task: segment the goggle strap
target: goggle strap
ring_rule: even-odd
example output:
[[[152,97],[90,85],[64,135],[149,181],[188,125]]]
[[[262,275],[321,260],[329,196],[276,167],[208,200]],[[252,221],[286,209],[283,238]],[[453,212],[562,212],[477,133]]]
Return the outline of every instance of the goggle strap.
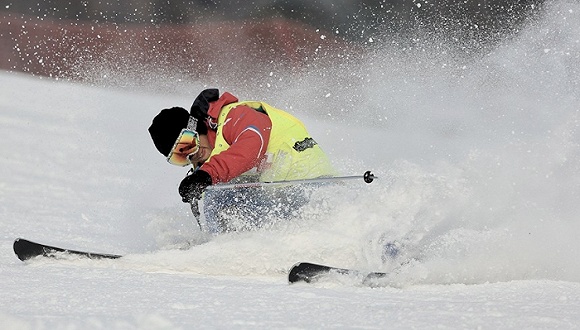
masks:
[[[188,121],[187,128],[189,130],[196,132],[197,124],[198,120],[195,117],[191,116],[190,116]]]

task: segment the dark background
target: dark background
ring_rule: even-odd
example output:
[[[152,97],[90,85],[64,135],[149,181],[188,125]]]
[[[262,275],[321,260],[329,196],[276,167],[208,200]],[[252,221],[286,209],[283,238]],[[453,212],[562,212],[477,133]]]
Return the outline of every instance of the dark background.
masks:
[[[435,44],[444,52],[451,51],[462,56],[476,56],[487,53],[503,40],[518,33],[524,25],[541,16],[545,5],[545,0],[340,0],[293,0],[216,1],[202,0],[179,1],[169,0],[66,1],[62,0],[0,0],[0,69],[53,77],[90,80],[98,76],[111,80],[112,75],[137,75],[148,85],[150,79],[171,73],[180,79],[194,79],[211,76],[234,76],[252,80],[252,75],[264,75],[275,70],[299,71],[312,70],[314,65],[351,66],[354,61],[378,46],[390,45],[396,49],[415,49]]]
[[[208,21],[232,21],[266,19],[274,17],[292,19],[328,31],[350,39],[365,39],[379,33],[403,33],[418,26],[435,29],[444,27],[456,31],[468,32],[476,30],[489,35],[512,32],[523,21],[542,7],[544,0],[358,0],[257,0],[253,1],[237,0],[194,0],[186,1],[164,0],[124,0],[110,1],[78,0],[74,1],[54,0],[33,1],[21,0],[0,0],[0,10],[21,13],[42,18],[52,18],[99,22],[154,24],[197,24]]]

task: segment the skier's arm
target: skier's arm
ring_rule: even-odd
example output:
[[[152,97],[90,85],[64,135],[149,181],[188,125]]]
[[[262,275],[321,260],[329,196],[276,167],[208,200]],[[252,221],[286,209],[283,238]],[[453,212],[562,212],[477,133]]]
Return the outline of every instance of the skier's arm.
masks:
[[[265,153],[268,146],[272,124],[268,116],[249,107],[241,105],[234,108],[230,111],[222,128],[224,138],[230,147],[218,154],[213,156],[200,167],[210,175],[213,183],[227,182],[258,165]]]

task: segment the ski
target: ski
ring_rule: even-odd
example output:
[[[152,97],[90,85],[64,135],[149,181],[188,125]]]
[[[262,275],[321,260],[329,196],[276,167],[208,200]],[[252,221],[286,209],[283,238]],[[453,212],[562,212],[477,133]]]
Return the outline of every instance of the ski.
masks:
[[[22,238],[18,238],[14,241],[13,248],[14,252],[21,261],[25,261],[40,256],[52,258],[65,258],[68,256],[75,256],[93,259],[114,259],[121,258],[121,255],[99,253],[71,250],[37,243]]]
[[[305,262],[300,262],[291,267],[288,277],[289,283],[303,282],[308,283],[312,283],[328,275],[335,274],[358,278],[362,279],[362,283],[368,283],[368,281],[384,277],[388,275],[387,273],[377,272],[363,272],[358,270],[345,268],[341,268],[318,264]]]

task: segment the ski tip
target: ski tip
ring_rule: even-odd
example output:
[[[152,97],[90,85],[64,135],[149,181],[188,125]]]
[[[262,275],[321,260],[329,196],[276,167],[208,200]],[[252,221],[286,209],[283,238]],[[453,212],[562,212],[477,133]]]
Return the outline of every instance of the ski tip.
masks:
[[[33,258],[43,256],[43,257],[58,258],[63,258],[72,256],[93,259],[117,259],[122,257],[122,255],[89,252],[85,251],[78,251],[61,248],[38,243],[33,242],[22,238],[18,238],[14,240],[13,249],[18,258],[22,261],[26,261]]]
[[[325,265],[305,262],[299,262],[294,265],[291,268],[288,275],[288,280],[290,284],[299,282],[312,283],[321,279],[330,274],[341,276],[347,276],[356,283],[361,281],[363,285],[375,286],[379,286],[383,280],[388,276],[388,273],[378,272],[373,272],[369,273],[355,269],[334,267]]]
[[[304,268],[307,263],[298,262],[291,267],[288,276],[288,281],[290,284],[303,281],[309,284],[310,280],[310,279],[302,273],[303,268]]]
[[[43,252],[41,247],[37,244],[25,239],[21,238],[16,238],[13,244],[13,250],[16,255],[21,261],[25,261],[39,255],[42,255]]]
[[[299,262],[294,265],[291,268],[288,275],[288,280],[290,284],[300,282],[310,283],[316,280],[316,278],[322,275],[329,273],[331,269],[330,267],[324,265],[316,264],[305,262]]]

